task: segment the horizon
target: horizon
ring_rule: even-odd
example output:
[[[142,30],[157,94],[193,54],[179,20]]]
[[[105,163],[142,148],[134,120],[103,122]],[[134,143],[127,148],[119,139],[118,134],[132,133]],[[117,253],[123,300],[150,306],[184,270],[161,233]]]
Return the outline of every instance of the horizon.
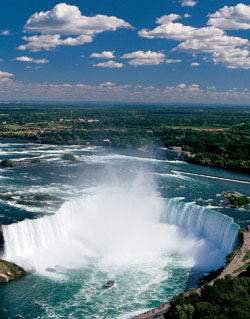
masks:
[[[9,100],[5,101],[0,101],[0,107],[4,105],[10,106],[14,105],[22,107],[35,105],[36,106],[57,106],[68,107],[72,106],[72,107],[76,106],[81,107],[79,106],[106,107],[145,107],[151,107],[155,106],[165,108],[163,107],[170,108],[197,108],[197,107],[205,109],[208,108],[213,108],[217,107],[221,108],[238,109],[236,108],[242,109],[246,109],[250,108],[250,104],[229,104],[224,103],[222,104],[210,103],[212,104],[206,103],[184,103],[186,102],[180,103],[174,102],[170,103],[166,102],[152,102],[120,101],[122,102],[116,101],[71,101],[49,100]]]

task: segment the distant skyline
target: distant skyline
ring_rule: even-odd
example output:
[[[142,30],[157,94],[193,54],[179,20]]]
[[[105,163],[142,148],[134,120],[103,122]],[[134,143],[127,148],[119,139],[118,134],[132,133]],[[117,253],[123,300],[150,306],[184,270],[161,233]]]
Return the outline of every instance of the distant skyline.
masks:
[[[0,42],[1,46],[0,57],[0,100],[40,100],[73,102],[78,101],[88,101],[183,103],[226,104],[250,104],[250,5],[247,1],[195,0],[147,0],[143,1],[135,0],[71,0],[64,2],[49,0],[9,0],[0,3]]]

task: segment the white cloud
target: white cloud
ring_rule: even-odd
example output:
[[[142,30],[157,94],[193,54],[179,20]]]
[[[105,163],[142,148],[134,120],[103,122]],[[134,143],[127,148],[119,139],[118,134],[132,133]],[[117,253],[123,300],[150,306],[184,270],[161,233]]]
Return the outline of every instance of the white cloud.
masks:
[[[102,83],[98,86],[100,87],[111,87],[115,86],[115,83],[108,81],[108,82]]]
[[[195,62],[194,62],[190,64],[193,68],[194,67],[201,65],[199,63]]]
[[[6,78],[13,77],[13,74],[8,72],[0,71],[0,78]]]
[[[241,30],[239,29],[245,30],[250,29],[250,5],[247,5],[240,3],[235,6],[230,6],[232,7],[225,6],[213,14],[208,15],[209,19],[207,24],[225,30]]]
[[[195,6],[198,2],[199,1],[189,0],[181,0],[181,6],[187,6],[191,7]]]
[[[41,69],[44,67],[40,66],[32,66],[28,65],[27,64],[26,69]]]
[[[89,87],[89,85],[83,84],[76,84],[76,87],[84,89],[88,89]]]
[[[216,90],[216,87],[214,86],[209,86],[211,87],[207,87],[207,90]]]
[[[18,81],[14,81],[7,78],[0,79],[0,100],[42,100],[46,99],[52,101],[95,101],[152,102],[166,102],[195,103],[203,103],[240,104],[238,103],[249,105],[250,95],[249,90],[232,89],[225,91],[220,91],[208,88],[203,90],[198,84],[191,84],[187,85],[183,83],[176,86],[167,86],[161,89],[152,85],[145,87],[138,85],[133,86],[129,84],[119,85],[112,82],[106,82],[99,85],[82,84],[80,83],[74,85],[70,83],[25,83]]]
[[[183,89],[186,87],[186,84],[182,83],[178,85],[178,88]]]
[[[17,57],[16,59],[17,61],[26,62],[34,63],[39,64],[44,64],[50,62],[46,59],[35,59],[30,57],[24,56],[20,56],[22,57]]]
[[[127,89],[132,88],[132,85],[128,84],[126,84],[124,85],[118,86],[119,89]]]
[[[203,90],[200,89],[200,85],[198,84],[193,84],[189,86],[185,89],[189,92],[200,92]]]
[[[192,16],[189,14],[184,14],[184,18],[190,18]]]
[[[175,63],[179,63],[183,61],[180,59],[166,59],[166,63],[168,64]]]
[[[224,31],[213,26],[198,28],[191,26],[187,26],[180,23],[175,23],[171,22],[164,23],[152,30],[143,29],[138,32],[139,36],[151,39],[158,38],[165,39],[169,39],[182,42],[173,50],[187,51],[192,54],[199,53],[209,53],[211,59],[215,64],[222,63],[228,68],[241,68],[250,69],[250,56],[249,48],[250,44],[249,40],[233,36],[228,36]]]
[[[115,51],[104,51],[101,53],[95,53],[95,52],[90,55],[90,57],[95,58],[110,59],[115,58],[115,57],[113,53]]]
[[[92,42],[94,36],[105,31],[115,31],[119,28],[133,28],[130,24],[123,20],[113,16],[99,15],[93,16],[91,17],[83,16],[77,6],[68,5],[65,3],[59,3],[51,10],[44,12],[35,13],[29,18],[24,27],[25,32],[41,34],[40,35],[25,37],[22,38],[29,43],[19,47],[20,50],[32,50],[30,51],[50,50],[59,45],[80,45],[85,43]]]
[[[136,51],[131,53],[125,54],[120,58],[126,59],[130,59],[130,61],[128,63],[134,66],[143,65],[158,65],[164,62],[165,56],[166,55],[160,52],[153,52],[149,50],[145,52],[143,51]]]
[[[93,64],[94,67],[112,68],[121,68],[125,66],[123,63],[119,63],[112,60],[110,60],[110,61],[98,63],[97,64]]]
[[[28,42],[28,44],[22,45],[17,48],[20,50],[29,50],[33,52],[37,52],[43,50],[50,50],[54,49],[58,46],[65,45],[72,46],[76,46],[81,45],[85,43],[92,42],[92,37],[90,36],[86,36],[84,35],[73,38],[74,37],[68,37],[64,39],[59,35],[54,35],[48,34],[46,35],[37,36],[33,36],[27,37],[28,36],[23,37],[24,40]]]
[[[0,31],[2,32],[0,34],[4,36],[6,36],[10,35],[11,31],[7,29],[7,30]]]
[[[142,29],[142,30],[138,32],[140,37],[145,37],[151,39],[157,38],[170,39],[178,41],[183,41],[193,39],[198,39],[201,41],[204,39],[218,36],[222,36],[224,33],[223,31],[213,27],[196,28],[191,26],[186,26],[180,23],[170,22],[166,24],[163,24],[150,31],[146,29]]]
[[[156,87],[152,85],[150,86],[148,86],[143,89],[146,91],[160,91],[159,88]]]
[[[156,23],[159,24],[166,24],[170,22],[174,22],[173,21],[181,19],[181,16],[178,14],[170,14],[168,15],[164,15],[161,17],[156,19]]]

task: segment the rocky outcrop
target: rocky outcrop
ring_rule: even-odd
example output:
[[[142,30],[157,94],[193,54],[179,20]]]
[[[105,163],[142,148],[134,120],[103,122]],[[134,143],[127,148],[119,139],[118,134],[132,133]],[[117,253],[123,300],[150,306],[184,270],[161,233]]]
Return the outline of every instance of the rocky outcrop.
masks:
[[[178,146],[170,146],[167,148],[168,147],[163,147],[159,149],[157,153],[158,155],[171,160],[184,160],[191,155],[190,153],[182,150],[182,147]]]
[[[0,259],[0,283],[4,283],[21,278],[27,274],[25,271],[25,270],[13,263]]]

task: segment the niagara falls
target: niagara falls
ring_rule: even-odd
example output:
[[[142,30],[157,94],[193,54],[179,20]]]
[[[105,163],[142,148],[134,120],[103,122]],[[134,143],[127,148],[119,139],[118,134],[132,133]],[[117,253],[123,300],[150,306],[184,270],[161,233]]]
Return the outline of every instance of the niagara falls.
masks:
[[[194,169],[192,165],[183,162],[141,157],[124,152],[120,153],[105,150],[101,147],[61,146],[10,143],[1,143],[2,152],[17,159],[18,168],[14,176],[11,170],[2,171],[2,184],[12,200],[0,200],[4,249],[2,258],[19,265],[30,274],[21,280],[2,287],[0,291],[2,305],[5,310],[9,302],[12,306],[7,312],[10,317],[14,313],[29,318],[67,317],[78,318],[131,318],[147,310],[158,306],[176,294],[196,285],[198,279],[210,272],[224,265],[226,256],[237,247],[239,226],[231,217],[217,211],[223,199],[222,194],[226,182],[229,189],[235,183],[218,179],[218,183],[214,184],[209,178],[180,175],[177,171]],[[27,202],[32,198],[50,199],[50,205],[33,207]],[[114,280],[117,285],[111,290],[104,290],[103,285],[109,280]],[[41,158],[43,163],[26,165],[33,156]],[[75,161],[65,161],[61,156],[66,153],[75,155]],[[233,178],[233,173],[229,173],[228,178]],[[31,315],[29,310],[31,305],[33,310]],[[247,186],[242,183],[242,190]]]
[[[0,319],[250,319],[250,69],[250,1],[152,0],[141,1],[123,0],[10,0],[0,2],[0,215]]]

